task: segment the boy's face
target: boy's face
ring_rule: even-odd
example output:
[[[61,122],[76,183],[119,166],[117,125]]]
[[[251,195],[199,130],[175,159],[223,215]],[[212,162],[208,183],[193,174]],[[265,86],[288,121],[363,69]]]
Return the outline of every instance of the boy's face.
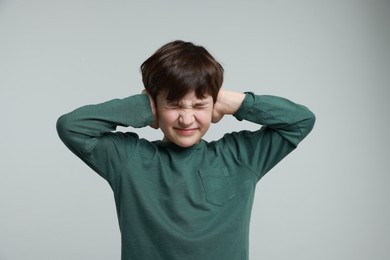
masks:
[[[192,91],[177,103],[171,103],[166,100],[164,93],[157,95],[156,102],[157,118],[160,128],[164,134],[164,138],[163,141],[168,142],[172,142],[181,147],[189,147],[198,143],[210,127],[212,116],[214,102],[211,96],[207,96],[203,99],[198,99]]]

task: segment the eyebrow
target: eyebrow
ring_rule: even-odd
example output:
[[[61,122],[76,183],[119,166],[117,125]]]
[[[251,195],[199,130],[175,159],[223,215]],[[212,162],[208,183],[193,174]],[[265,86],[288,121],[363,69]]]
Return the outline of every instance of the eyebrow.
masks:
[[[198,101],[189,106],[192,107],[200,107],[210,105],[210,102],[208,101]],[[168,102],[167,104],[170,106],[186,107],[188,106],[185,106],[179,102]]]

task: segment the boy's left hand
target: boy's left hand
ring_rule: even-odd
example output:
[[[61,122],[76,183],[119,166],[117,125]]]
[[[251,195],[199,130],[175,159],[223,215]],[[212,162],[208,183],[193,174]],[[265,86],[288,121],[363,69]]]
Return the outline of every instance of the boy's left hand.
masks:
[[[232,115],[238,110],[242,103],[245,97],[245,95],[246,94],[237,92],[226,90],[221,88],[219,92],[217,97],[217,101],[215,102],[212,113],[212,123],[216,123],[220,121],[223,117],[224,115],[229,114],[227,115]]]
[[[218,94],[216,102],[214,104],[212,114],[212,123],[216,123],[220,121],[223,117],[225,114],[223,110],[224,110],[222,100],[223,100],[224,90],[222,89],[221,88]]]

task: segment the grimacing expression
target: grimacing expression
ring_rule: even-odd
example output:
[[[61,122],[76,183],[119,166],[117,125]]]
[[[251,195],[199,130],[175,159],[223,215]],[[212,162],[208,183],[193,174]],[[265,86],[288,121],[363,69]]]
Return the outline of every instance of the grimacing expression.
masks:
[[[190,92],[177,103],[168,102],[163,93],[158,94],[156,100],[157,119],[161,130],[164,134],[163,142],[172,142],[181,147],[189,147],[198,143],[208,130],[211,124],[213,108],[214,105],[213,98],[209,95],[201,99],[197,98],[194,92]]]

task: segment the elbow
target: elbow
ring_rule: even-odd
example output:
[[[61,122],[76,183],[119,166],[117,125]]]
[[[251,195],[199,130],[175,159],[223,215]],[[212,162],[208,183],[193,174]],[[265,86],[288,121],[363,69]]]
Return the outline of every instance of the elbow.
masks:
[[[64,140],[69,132],[70,132],[69,125],[69,119],[67,115],[66,114],[61,116],[57,119],[56,125],[56,129],[58,134],[60,138],[60,139],[64,141]]]
[[[310,131],[313,129],[316,121],[316,117],[315,115],[311,110],[309,114],[309,119],[308,119],[310,127]]]
[[[312,111],[308,110],[308,114],[306,118],[303,122],[303,125],[301,122],[301,127],[302,139],[303,139],[311,132],[314,127],[316,121],[316,117],[315,115]]]

